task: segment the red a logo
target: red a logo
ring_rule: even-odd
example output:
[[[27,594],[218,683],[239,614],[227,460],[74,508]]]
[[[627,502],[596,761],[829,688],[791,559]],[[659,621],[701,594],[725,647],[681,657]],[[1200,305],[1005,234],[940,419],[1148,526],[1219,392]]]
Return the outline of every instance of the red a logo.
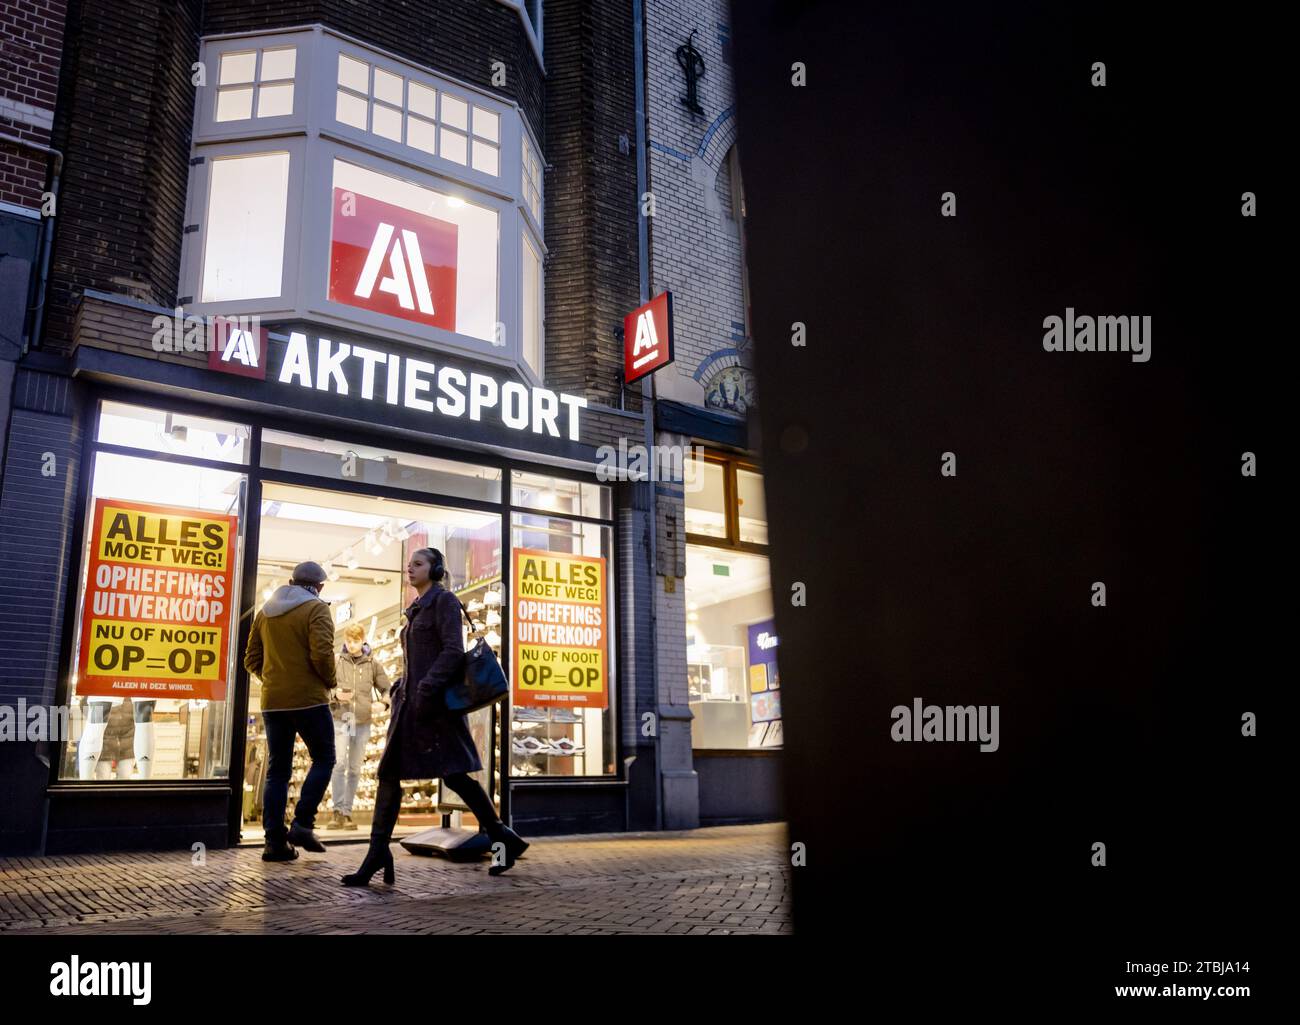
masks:
[[[335,188],[328,296],[330,300],[453,331],[456,324],[457,225],[357,193]]]

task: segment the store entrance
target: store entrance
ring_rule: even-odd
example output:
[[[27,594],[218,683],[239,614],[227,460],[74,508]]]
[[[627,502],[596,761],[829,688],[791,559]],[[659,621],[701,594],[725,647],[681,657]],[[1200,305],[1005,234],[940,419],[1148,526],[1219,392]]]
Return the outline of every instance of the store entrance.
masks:
[[[472,635],[463,623],[467,646],[481,635],[500,652],[501,549],[500,516],[476,511],[410,503],[380,497],[264,482],[259,521],[255,612],[289,579],[293,566],[308,559],[320,563],[330,576],[321,594],[334,612],[339,687],[330,706],[335,722],[336,765],[331,783],[317,813],[316,830],[322,840],[361,839],[368,835],[376,788],[376,774],[389,722],[388,689],[402,674],[401,631],[404,610],[417,595],[405,582],[405,567],[412,551],[429,545],[446,556],[448,579],[444,582],[468,608],[477,628]],[[267,757],[259,679],[250,675],[242,794],[241,843],[263,842],[262,799]],[[478,826],[453,793],[441,793],[438,780],[406,781],[397,835],[444,824],[444,815],[452,815],[451,825]],[[485,768],[475,775],[500,809],[499,727],[493,707],[471,715],[468,722]],[[287,813],[291,819],[309,763],[305,745],[297,738]]]

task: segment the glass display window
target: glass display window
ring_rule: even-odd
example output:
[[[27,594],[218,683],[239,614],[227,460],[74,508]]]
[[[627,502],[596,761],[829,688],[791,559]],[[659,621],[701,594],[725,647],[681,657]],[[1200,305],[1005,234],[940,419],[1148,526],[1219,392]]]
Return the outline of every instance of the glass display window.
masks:
[[[94,448],[67,699],[75,723],[58,767],[60,780],[115,781],[228,778],[232,726],[230,709],[237,656],[237,613],[247,482],[242,472],[121,454]],[[166,445],[190,455],[216,448],[232,457],[248,429],[195,418],[164,419],[133,407],[108,404],[97,438],[138,443],[152,432],[162,431]]]
[[[770,724],[779,721],[779,678],[775,658],[776,645],[768,562],[765,556],[688,544],[686,586],[687,677],[692,721],[692,743],[695,748],[728,749],[780,746]]]
[[[570,519],[557,514],[517,511],[512,513],[511,650],[512,701],[510,726],[511,774],[515,779],[536,776],[611,776],[615,774],[615,666],[612,584],[613,538],[611,525]],[[555,494],[562,504],[597,498],[582,489],[596,487],[550,478],[515,474],[515,497]]]

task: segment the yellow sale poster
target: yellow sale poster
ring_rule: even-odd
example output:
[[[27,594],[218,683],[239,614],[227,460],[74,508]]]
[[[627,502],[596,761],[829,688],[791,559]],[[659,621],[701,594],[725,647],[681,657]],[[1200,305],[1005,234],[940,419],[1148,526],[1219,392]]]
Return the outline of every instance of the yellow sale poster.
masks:
[[[526,549],[513,550],[512,601],[514,644],[512,702],[524,706],[608,707],[607,568],[605,559]]]
[[[78,693],[84,695],[223,700],[226,696],[237,517],[203,511],[96,498],[93,514],[88,573],[82,609]]]

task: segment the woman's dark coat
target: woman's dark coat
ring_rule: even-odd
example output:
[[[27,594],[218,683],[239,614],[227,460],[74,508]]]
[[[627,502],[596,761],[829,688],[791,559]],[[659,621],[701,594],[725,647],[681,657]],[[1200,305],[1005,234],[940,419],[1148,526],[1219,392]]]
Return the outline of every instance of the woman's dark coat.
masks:
[[[407,623],[401,634],[404,674],[391,690],[392,705],[387,742],[378,770],[379,777],[409,779],[435,779],[483,768],[464,715],[447,713],[441,691],[464,671],[461,605],[453,593],[434,585],[407,609]]]

